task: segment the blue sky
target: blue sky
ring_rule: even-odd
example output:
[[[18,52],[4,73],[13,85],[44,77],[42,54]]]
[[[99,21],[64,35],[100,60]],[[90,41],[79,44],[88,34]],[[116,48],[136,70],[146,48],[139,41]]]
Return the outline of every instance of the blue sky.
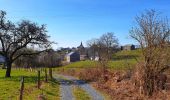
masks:
[[[147,9],[154,9],[159,11],[163,13],[163,15],[170,17],[170,0],[0,0],[0,10],[3,10],[7,12],[7,18],[15,22],[19,21],[22,19],[28,19],[36,22],[40,24],[47,24],[48,33],[51,37],[50,39],[57,42],[59,44],[54,46],[54,48],[61,47],[76,47],[80,44],[81,40],[85,45],[87,40],[100,37],[103,33],[110,32],[114,32],[116,36],[119,40],[120,45],[136,43],[129,37],[129,31],[134,24],[134,17],[142,12]]]

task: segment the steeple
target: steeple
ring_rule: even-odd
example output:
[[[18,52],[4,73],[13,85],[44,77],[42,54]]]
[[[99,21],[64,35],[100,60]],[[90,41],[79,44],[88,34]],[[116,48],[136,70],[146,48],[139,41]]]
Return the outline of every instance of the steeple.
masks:
[[[80,46],[78,46],[79,50],[81,48],[84,48],[82,41],[81,42]]]
[[[83,46],[82,41],[81,42],[80,46]]]

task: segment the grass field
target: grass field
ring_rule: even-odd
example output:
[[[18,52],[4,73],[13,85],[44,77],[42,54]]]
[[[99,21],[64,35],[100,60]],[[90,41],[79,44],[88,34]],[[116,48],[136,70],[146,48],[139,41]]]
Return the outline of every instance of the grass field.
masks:
[[[22,69],[22,70],[13,69],[11,72],[11,78],[4,78],[5,72],[5,70],[4,69],[0,69],[0,90],[1,88],[0,96],[0,100],[18,100],[19,98],[20,81],[20,77],[23,76],[25,77],[25,82],[24,86],[25,86],[24,90],[24,94],[23,99],[26,100],[34,100],[38,99],[38,95],[43,94],[44,98],[48,98],[48,100],[59,100],[59,84],[54,80],[52,80],[47,83],[46,83],[42,81],[41,84],[41,89],[37,89],[36,85],[37,77],[37,72],[32,72],[25,70]],[[45,74],[41,73],[41,80],[44,80],[44,75]]]
[[[136,59],[134,60],[141,58],[142,54],[141,53],[141,49],[136,49],[138,50],[124,51],[125,50],[121,51],[117,52],[118,53],[113,54],[113,60],[124,60],[129,59],[127,60]]]

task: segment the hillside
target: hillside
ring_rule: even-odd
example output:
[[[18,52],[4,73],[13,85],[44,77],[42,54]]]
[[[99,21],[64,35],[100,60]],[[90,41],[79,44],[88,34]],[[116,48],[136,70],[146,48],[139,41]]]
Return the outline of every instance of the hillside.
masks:
[[[131,67],[137,63],[137,60],[141,59],[141,51],[139,48],[138,50],[126,51],[120,51],[113,55],[113,57],[112,61],[109,62],[109,68],[114,69],[126,69],[130,67]],[[90,68],[97,67],[97,62],[93,61],[92,61],[86,60],[88,61],[84,61],[74,62],[62,67],[62,68],[67,69],[73,68],[74,69],[86,68]]]

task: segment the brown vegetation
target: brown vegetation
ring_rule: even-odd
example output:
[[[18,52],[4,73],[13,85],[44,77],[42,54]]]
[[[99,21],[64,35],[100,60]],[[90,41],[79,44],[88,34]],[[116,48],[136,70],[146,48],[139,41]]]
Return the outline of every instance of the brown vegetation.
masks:
[[[141,86],[142,83],[143,85],[142,79],[141,79],[143,74],[140,73],[144,72],[141,70],[142,68],[143,67],[137,67],[141,64],[138,64],[136,68],[132,72],[131,70],[121,71],[111,71],[107,70],[104,75],[103,72],[103,71],[100,67],[96,68],[88,68],[77,71],[74,69],[70,69],[64,70],[64,69],[60,72],[63,74],[74,76],[91,83],[93,86],[109,95],[113,100],[139,100],[137,99],[143,100],[147,99],[154,100],[161,100],[159,99],[168,100],[169,97],[170,99],[170,91],[168,87],[167,89],[167,85],[163,84],[156,84],[160,87],[159,91],[155,92],[154,92],[152,96],[147,96],[142,93],[143,92],[144,92]],[[164,78],[160,78],[159,81],[164,81]],[[165,89],[161,88],[165,85]],[[139,69],[137,68],[141,68],[141,69]],[[142,81],[139,81],[140,80]]]
[[[162,73],[168,69],[169,69],[170,55],[169,49],[170,50],[169,46],[170,32],[169,23],[167,19],[165,18],[160,17],[158,13],[155,11],[153,10],[147,11],[139,16],[136,17],[137,26],[136,26],[130,31],[131,35],[131,37],[135,39],[140,44],[144,60],[143,61],[143,62],[138,65],[136,73],[140,72],[138,73],[141,73],[136,75],[141,75],[136,78],[140,85],[139,86],[142,94],[144,94],[148,96],[150,96],[155,92],[159,90],[161,88],[165,88],[159,85],[164,85],[166,81],[166,76]]]

